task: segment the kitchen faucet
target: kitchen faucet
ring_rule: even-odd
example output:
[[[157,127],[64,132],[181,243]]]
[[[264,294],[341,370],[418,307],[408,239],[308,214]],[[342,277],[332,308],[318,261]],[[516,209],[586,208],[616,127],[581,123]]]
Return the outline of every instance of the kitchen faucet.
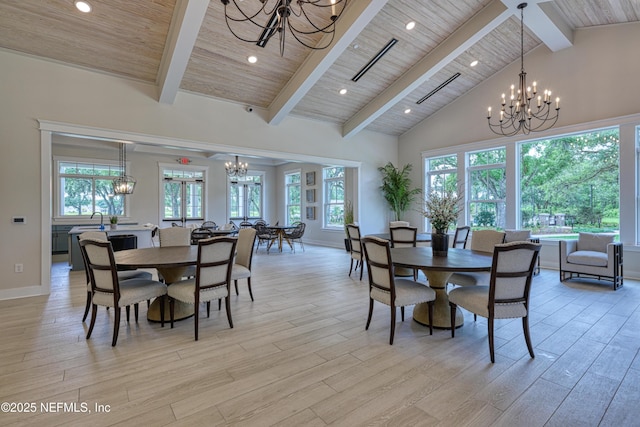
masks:
[[[99,214],[101,218],[100,226],[100,230],[102,231],[104,230],[103,215],[101,212],[93,212],[90,218],[90,219],[94,219],[93,218],[95,214]]]

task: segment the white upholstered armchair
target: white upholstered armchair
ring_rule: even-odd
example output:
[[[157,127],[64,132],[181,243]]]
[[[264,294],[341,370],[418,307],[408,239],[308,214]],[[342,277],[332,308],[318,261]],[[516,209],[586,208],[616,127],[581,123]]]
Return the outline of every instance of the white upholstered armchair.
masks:
[[[623,286],[623,245],[619,242],[614,242],[614,235],[608,234],[580,233],[577,241],[559,240],[560,281],[583,276],[612,281],[614,291]]]

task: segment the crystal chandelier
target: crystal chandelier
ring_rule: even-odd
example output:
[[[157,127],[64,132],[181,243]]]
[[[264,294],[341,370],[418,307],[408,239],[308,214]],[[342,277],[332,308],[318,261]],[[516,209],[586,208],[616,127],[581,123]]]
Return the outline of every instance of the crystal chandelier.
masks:
[[[551,91],[545,89],[542,95],[538,95],[537,82],[533,82],[532,87],[526,84],[526,73],[524,69],[524,35],[523,12],[528,3],[522,3],[517,6],[521,11],[521,71],[519,75],[519,85],[516,92],[516,86],[511,84],[509,102],[507,103],[506,95],[502,93],[501,107],[498,121],[492,123],[492,108],[488,108],[487,118],[490,129],[496,134],[504,136],[512,136],[520,132],[526,135],[534,131],[541,131],[549,129],[557,122],[559,115],[559,98],[555,98],[555,110],[552,105]]]
[[[243,163],[238,161],[238,156],[235,156],[235,163],[229,162],[225,162],[225,167],[227,175],[232,178],[240,178],[246,176],[248,167],[248,163]]]
[[[119,161],[120,171],[121,175],[112,181],[114,193],[117,195],[121,194],[123,195],[132,194],[135,188],[136,180],[132,177],[127,175],[126,170],[126,144],[121,142],[119,144]]]
[[[245,42],[256,43],[261,47],[265,47],[266,43],[277,33],[279,34],[280,50],[281,57],[284,53],[285,38],[287,29],[296,40],[307,48],[316,49],[325,49],[332,43],[335,33],[335,23],[341,15],[347,5],[347,0],[221,0],[225,10],[225,18],[228,28],[235,37]],[[331,34],[330,39],[318,46],[311,46],[308,41],[304,41],[305,36],[318,33]],[[254,27],[262,34],[256,39],[251,39],[244,35]],[[247,22],[251,24],[241,28]],[[265,15],[264,19],[260,16]]]

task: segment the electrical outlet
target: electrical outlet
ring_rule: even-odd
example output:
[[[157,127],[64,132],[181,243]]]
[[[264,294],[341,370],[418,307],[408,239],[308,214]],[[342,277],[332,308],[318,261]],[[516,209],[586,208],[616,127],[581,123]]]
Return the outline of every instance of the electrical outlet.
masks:
[[[15,273],[22,273],[23,271],[23,264],[19,263],[16,263],[14,267]]]

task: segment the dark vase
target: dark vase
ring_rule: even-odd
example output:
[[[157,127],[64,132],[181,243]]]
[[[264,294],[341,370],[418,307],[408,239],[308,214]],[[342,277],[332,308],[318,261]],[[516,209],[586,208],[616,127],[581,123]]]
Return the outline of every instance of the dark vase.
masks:
[[[441,232],[435,232],[437,233],[432,233],[431,238],[431,245],[434,256],[440,256],[445,257],[448,255],[449,241],[449,235],[445,233]]]

